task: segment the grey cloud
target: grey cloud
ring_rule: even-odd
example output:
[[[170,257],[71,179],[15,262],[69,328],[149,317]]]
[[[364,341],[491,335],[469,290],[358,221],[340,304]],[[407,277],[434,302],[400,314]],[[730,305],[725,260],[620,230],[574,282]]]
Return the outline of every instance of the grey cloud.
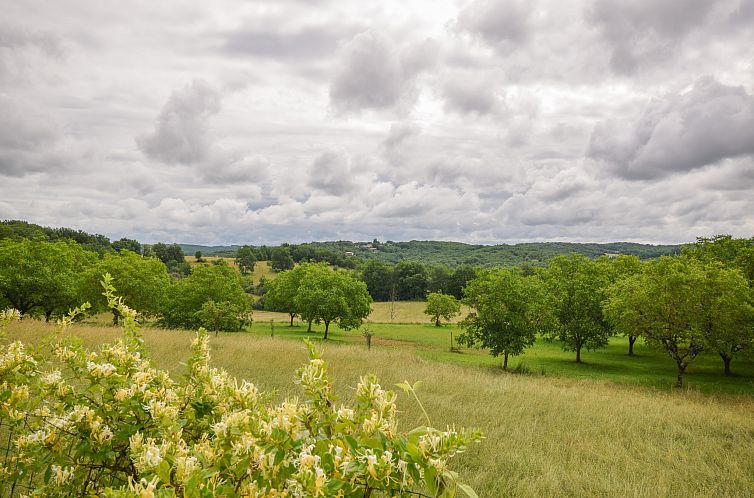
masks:
[[[283,31],[265,27],[251,26],[232,32],[227,38],[222,47],[223,51],[232,55],[247,55],[263,57],[278,60],[295,60],[328,57],[336,50],[340,40],[348,35],[351,30],[337,29],[326,26],[307,26]]]
[[[35,47],[50,57],[62,57],[65,52],[59,38],[53,34],[5,24],[0,24],[0,48],[13,49],[21,49]]]
[[[384,34],[376,31],[366,31],[355,36],[346,46],[329,91],[331,106],[340,113],[356,112],[367,109],[378,110],[397,109],[404,112],[412,107],[418,95],[415,79],[431,62],[426,56],[431,54],[432,47],[426,43],[402,49]]]
[[[611,47],[610,65],[614,72],[621,74],[632,74],[638,70],[640,65],[660,61],[669,60],[674,54],[678,45],[689,32],[700,25],[708,18],[716,3],[708,0],[641,0],[630,2],[615,2],[608,0],[597,0],[584,11],[586,19],[597,27]]]
[[[151,158],[170,164],[189,164],[198,163],[208,158],[211,146],[209,134],[209,118],[220,111],[221,97],[220,93],[205,81],[197,79],[179,90],[175,90],[170,96],[159,114],[153,132],[137,137],[137,144],[144,154]]]
[[[533,10],[531,4],[516,0],[476,0],[459,12],[454,24],[455,30],[467,32],[476,38],[488,44],[500,52],[507,53],[528,38],[530,26],[530,16]]]
[[[64,138],[60,129],[52,117],[40,111],[29,103],[15,101],[6,96],[0,95],[0,114],[4,123],[0,128],[0,175],[19,177],[34,173],[58,170],[68,166],[66,159],[70,159],[64,150]]]
[[[202,169],[204,179],[210,183],[225,184],[252,183],[263,183],[269,179],[269,174],[270,162],[266,157],[258,155],[237,157],[228,153],[218,154],[212,158],[208,167]]]
[[[688,92],[651,103],[640,116],[629,122],[609,121],[599,124],[594,130],[587,153],[589,157],[604,162],[613,173],[628,179],[645,179],[656,178],[675,172],[687,171],[712,164],[722,159],[754,154],[754,97],[748,94],[743,87],[727,86],[709,76],[697,80]]]
[[[343,195],[353,190],[356,185],[353,179],[351,164],[351,159],[347,152],[343,150],[330,150],[322,153],[315,159],[309,173],[308,184],[313,188],[328,194],[338,196]]]
[[[462,115],[469,114],[484,115],[497,113],[501,110],[502,98],[495,90],[495,85],[491,80],[470,74],[461,73],[449,76],[445,81],[442,88],[446,111],[458,113]]]

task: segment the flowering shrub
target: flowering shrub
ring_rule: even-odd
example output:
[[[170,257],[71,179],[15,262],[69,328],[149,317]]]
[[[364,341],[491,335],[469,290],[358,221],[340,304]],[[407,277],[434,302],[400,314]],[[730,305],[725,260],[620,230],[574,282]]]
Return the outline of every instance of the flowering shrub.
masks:
[[[12,465],[7,465],[0,481],[24,475],[40,476],[32,496],[102,495],[111,497],[306,496],[454,496],[459,489],[471,496],[477,496],[448,466],[449,459],[482,437],[478,431],[437,430],[426,426],[400,433],[397,428],[395,394],[382,388],[373,375],[359,379],[354,407],[336,403],[326,365],[317,350],[308,342],[310,361],[296,372],[305,397],[276,404],[250,382],[237,380],[221,369],[211,367],[207,333],[201,328],[193,342],[186,379],[179,382],[154,366],[145,353],[134,312],[115,297],[111,281],[106,275],[104,284],[108,301],[123,316],[123,338],[96,351],[86,350],[76,339],[60,333],[47,344],[51,355],[32,354],[19,342],[3,345],[0,354],[0,417],[15,425],[20,435],[14,438]],[[65,330],[82,306],[61,322],[60,331]],[[17,315],[8,313],[2,315],[2,326]]]

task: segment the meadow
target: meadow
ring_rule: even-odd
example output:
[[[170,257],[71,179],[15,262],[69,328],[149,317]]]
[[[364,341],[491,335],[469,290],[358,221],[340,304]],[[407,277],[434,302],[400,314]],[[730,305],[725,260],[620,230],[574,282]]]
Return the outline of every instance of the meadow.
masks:
[[[530,375],[505,374],[485,352],[465,349],[460,353],[451,353],[445,339],[454,326],[368,324],[375,335],[372,349],[367,351],[360,333],[334,331],[331,341],[319,343],[333,375],[337,395],[351,401],[358,376],[374,371],[386,387],[402,381],[424,381],[419,395],[435,426],[478,426],[487,438],[457,459],[456,468],[481,496],[747,496],[754,487],[754,397],[728,394],[703,381],[705,374],[724,382],[718,362],[700,363],[688,373],[689,389],[675,390],[663,386],[645,387],[639,371],[663,367],[668,373],[658,373],[669,386],[673,379],[673,364],[660,354],[640,346],[637,358],[628,358],[618,337],[608,350],[585,355],[586,365],[575,365],[571,353],[562,353],[557,345],[540,342],[522,358],[532,371]],[[299,337],[321,337],[319,327],[310,335],[302,324],[287,328],[287,315],[278,314],[274,339],[260,313],[249,333],[222,333],[211,339],[214,363],[266,390],[276,390],[279,399],[301,394],[293,382],[295,369],[305,361],[306,353]],[[144,339],[155,363],[178,376],[184,371],[193,332],[146,328]],[[78,324],[70,330],[92,347],[119,336],[118,328]],[[53,326],[31,320],[10,325],[9,336],[33,343],[54,330]],[[404,428],[422,424],[422,414],[415,401],[400,393],[399,407]],[[752,377],[740,376],[740,392],[751,392]],[[627,368],[628,363],[647,362],[634,372]],[[619,375],[635,378],[622,384]]]

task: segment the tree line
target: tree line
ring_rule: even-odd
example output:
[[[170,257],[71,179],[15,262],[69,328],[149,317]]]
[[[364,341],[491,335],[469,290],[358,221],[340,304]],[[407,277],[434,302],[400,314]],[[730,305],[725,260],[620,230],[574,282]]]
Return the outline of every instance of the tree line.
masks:
[[[731,375],[731,362],[736,355],[753,351],[754,340],[754,239],[736,239],[724,235],[710,238],[699,238],[696,244],[686,247],[681,255],[642,261],[633,256],[605,257],[592,260],[580,255],[560,256],[552,260],[548,267],[527,275],[518,268],[484,270],[464,288],[464,301],[472,310],[462,323],[464,331],[459,340],[466,345],[487,348],[494,356],[502,356],[505,369],[509,357],[521,354],[540,337],[561,342],[564,350],[576,352],[576,362],[581,362],[582,352],[605,348],[611,335],[622,334],[628,338],[630,356],[638,338],[668,354],[677,367],[677,385],[682,385],[686,368],[700,355],[706,353],[719,355],[723,362],[725,375]]]

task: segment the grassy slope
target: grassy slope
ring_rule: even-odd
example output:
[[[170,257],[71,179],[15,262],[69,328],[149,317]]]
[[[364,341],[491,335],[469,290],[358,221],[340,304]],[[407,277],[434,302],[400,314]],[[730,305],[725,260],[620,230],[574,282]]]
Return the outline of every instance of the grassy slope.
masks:
[[[419,394],[436,427],[451,424],[482,427],[487,439],[460,457],[454,466],[482,497],[515,496],[746,496],[754,489],[754,399],[747,396],[706,395],[685,391],[675,392],[622,386],[609,382],[571,378],[509,375],[487,369],[431,362],[406,350],[378,346],[367,352],[364,347],[333,342],[323,345],[335,382],[336,391],[342,398],[350,399],[359,375],[374,371],[387,387],[404,379],[425,381]],[[252,380],[263,390],[278,389],[280,398],[300,394],[292,382],[294,369],[305,360],[305,350],[299,342],[248,334],[222,334],[212,341],[214,362],[238,376]],[[188,354],[191,331],[144,330],[146,344],[157,364],[179,375]],[[11,326],[9,334],[32,342],[53,328],[32,321]],[[119,331],[108,327],[78,327],[74,331],[92,345],[116,337]],[[423,423],[420,412],[414,401],[401,394],[398,401],[404,428]],[[432,327],[414,328],[428,334],[435,332]],[[398,331],[410,326],[393,326]],[[335,334],[339,340],[346,334]]]

